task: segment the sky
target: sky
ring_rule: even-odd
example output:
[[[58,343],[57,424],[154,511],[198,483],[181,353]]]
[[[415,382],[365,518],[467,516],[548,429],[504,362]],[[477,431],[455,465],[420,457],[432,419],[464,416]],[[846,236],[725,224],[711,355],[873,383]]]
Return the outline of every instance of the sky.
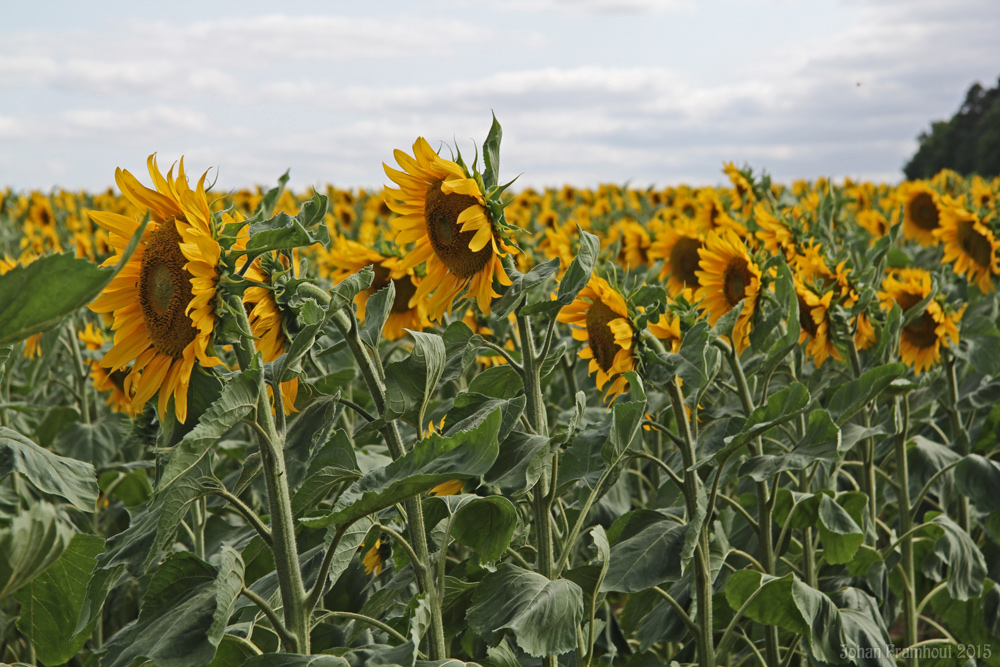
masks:
[[[515,188],[614,183],[639,187],[720,184],[725,161],[768,173],[779,182],[823,176],[898,183],[920,132],[955,113],[972,83],[995,87],[1000,74],[1000,8],[995,0],[442,0],[372,2],[216,0],[160,2],[39,0],[5,4],[0,32],[0,188],[101,190],[113,185],[116,166],[129,170],[147,184],[146,156],[155,151],[163,170],[183,155],[189,175],[211,170],[217,188],[270,186],[288,169],[293,191],[321,185],[376,188],[388,183],[381,163],[394,164],[393,149],[409,151],[419,135],[447,154],[455,144],[469,158],[484,141],[495,113],[503,128],[500,179],[517,179]]]

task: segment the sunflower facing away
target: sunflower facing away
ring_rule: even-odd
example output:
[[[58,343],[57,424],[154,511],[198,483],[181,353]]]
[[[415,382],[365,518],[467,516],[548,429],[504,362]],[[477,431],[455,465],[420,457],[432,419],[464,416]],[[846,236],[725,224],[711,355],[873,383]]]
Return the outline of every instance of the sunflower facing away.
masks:
[[[394,155],[403,172],[383,164],[387,176],[400,187],[384,189],[388,207],[399,216],[391,223],[399,231],[395,241],[401,245],[416,243],[399,266],[403,272],[426,262],[426,274],[410,301],[411,306],[428,297],[427,309],[431,320],[438,320],[446,311],[450,313],[456,298],[464,289],[466,298],[475,299],[481,312],[488,314],[492,298],[499,296],[493,289],[494,276],[503,286],[512,284],[501,263],[502,257],[517,250],[505,244],[490,218],[479,184],[456,163],[438,156],[424,138],[419,137],[413,145],[413,157],[397,149]]]
[[[187,393],[195,361],[209,368],[222,362],[207,352],[215,323],[214,305],[221,247],[213,234],[213,222],[204,186],[206,171],[192,191],[185,174],[182,160],[175,178],[172,167],[165,178],[159,171],[153,154],[147,160],[148,169],[156,189],[145,188],[128,170],[116,169],[116,182],[124,195],[138,208],[149,211],[150,221],[135,252],[121,271],[90,306],[94,312],[113,314],[114,345],[100,362],[113,373],[131,366],[122,384],[126,395],[132,395],[133,407],[140,408],[158,392],[158,409],[162,416],[172,396],[176,418],[183,423],[187,416]],[[115,266],[139,224],[137,220],[115,213],[90,211],[91,218],[109,233],[109,241],[115,252],[102,266]]]
[[[610,379],[614,380],[605,393],[604,401],[611,402],[627,389],[628,382],[621,374],[636,368],[633,350],[634,327],[628,317],[627,306],[623,296],[604,279],[595,275],[581,291],[574,302],[561,310],[557,318],[559,322],[574,325],[572,332],[574,339],[588,343],[580,352],[578,357],[590,360],[588,373],[597,373],[596,386],[601,391]]]
[[[752,327],[752,319],[760,292],[762,275],[758,266],[752,259],[745,245],[733,231],[727,229],[708,234],[704,247],[699,250],[701,270],[696,272],[700,286],[695,296],[701,303],[701,307],[708,315],[710,324],[714,326],[721,317],[742,302],[741,312],[733,328],[732,339],[735,350],[740,354],[749,344],[749,333]]]
[[[946,313],[938,301],[932,299],[922,313],[903,328],[900,335],[899,354],[903,362],[912,366],[917,374],[929,369],[939,361],[941,345],[947,347],[959,340],[959,322],[964,308],[954,313]],[[884,279],[879,296],[883,309],[888,310],[896,303],[905,312],[916,305],[930,294],[932,287],[930,273],[922,269],[900,269]]]

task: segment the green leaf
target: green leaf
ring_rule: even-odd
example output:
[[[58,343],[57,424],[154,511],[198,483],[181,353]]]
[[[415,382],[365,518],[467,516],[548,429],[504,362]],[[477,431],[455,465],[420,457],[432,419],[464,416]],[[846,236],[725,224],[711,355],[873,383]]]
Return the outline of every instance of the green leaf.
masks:
[[[498,451],[497,433],[500,427],[500,410],[495,410],[475,428],[449,436],[432,435],[416,444],[410,451],[384,467],[373,470],[356,482],[341,495],[328,515],[302,520],[308,526],[319,527],[350,522],[423,492],[445,481],[481,476],[488,471],[496,458]]]
[[[792,470],[803,470],[818,461],[835,462],[838,458],[838,446],[840,442],[840,431],[826,410],[819,409],[810,412],[805,436],[791,451],[773,455],[769,454],[751,458],[744,462],[739,469],[739,476],[748,476],[758,482],[766,480],[781,472]]]
[[[349,276],[338,283],[330,292],[331,300],[328,308],[331,312],[345,308],[351,308],[356,295],[366,290],[372,285],[374,278],[374,272],[371,265],[367,265],[356,273]]]
[[[25,266],[18,265],[0,277],[0,292],[4,297],[0,304],[0,346],[20,341],[35,333],[50,329],[66,316],[78,311],[95,299],[129,260],[144,232],[146,225],[145,221],[138,227],[115,268],[101,268],[87,260],[74,257],[70,254],[45,255]]]
[[[507,271],[512,284],[506,288],[500,298],[493,301],[491,308],[492,313],[499,318],[507,318],[515,309],[521,301],[521,297],[529,291],[542,284],[560,268],[560,258],[555,258],[549,261],[536,265],[527,273],[523,274],[513,269]],[[524,310],[523,314],[531,314],[530,307]],[[545,303],[549,303],[546,296]]]
[[[256,656],[244,663],[244,667],[351,667],[350,663],[344,658],[331,655],[304,655],[276,653]]]
[[[236,600],[243,586],[244,564],[238,553],[230,547],[223,545],[219,557],[219,567],[215,568],[187,552],[176,553],[169,557],[153,575],[143,597],[138,620],[115,635],[105,646],[107,651],[101,663],[103,667],[128,667],[141,658],[152,660],[160,667],[194,667],[210,663],[223,636]]]
[[[997,492],[1000,487],[1000,464],[978,455],[973,454],[965,457],[955,466],[954,475],[957,489],[959,493],[971,499],[977,508],[985,512],[990,512],[1000,508],[1000,496]]]
[[[810,627],[798,609],[792,596],[794,574],[787,574],[779,578],[764,574],[754,570],[745,569],[734,572],[726,588],[725,594],[730,606],[734,611],[738,610],[752,598],[744,612],[745,616],[761,624],[777,626],[789,631],[806,635],[810,632]]]
[[[99,491],[94,466],[88,463],[60,456],[40,447],[20,433],[5,427],[0,427],[0,480],[13,472],[20,474],[41,492],[62,497],[82,511],[90,513],[94,512]]]
[[[818,511],[818,530],[824,549],[824,559],[831,564],[843,564],[851,561],[864,539],[864,532],[847,511],[827,495],[821,495]]]
[[[582,591],[578,585],[565,579],[550,580],[542,575],[505,563],[495,572],[488,574],[478,586],[467,614],[470,627],[485,638],[491,638],[506,629],[513,632],[517,645],[528,654],[535,657],[562,654],[577,647],[577,635],[583,616],[584,607]]]
[[[699,320],[685,333],[678,353],[669,353],[655,357],[657,363],[651,364],[648,370],[647,379],[660,384],[672,382],[675,375],[682,379],[687,398],[686,402],[693,408],[699,394],[707,388],[719,370],[721,363],[721,353],[710,342],[710,329],[706,320]]]
[[[833,394],[829,401],[827,408],[835,420],[838,426],[843,426],[850,418],[878,396],[883,391],[890,386],[893,381],[903,376],[908,368],[902,363],[891,363],[871,369],[865,372],[857,379],[840,385]]]
[[[663,519],[645,527],[637,533],[615,544],[610,550],[610,564],[605,578],[600,588],[600,592],[616,592],[635,593],[667,582],[676,581],[682,576],[682,552],[688,527],[669,519]]]
[[[506,364],[501,364],[487,369],[473,378],[468,387],[468,391],[499,399],[510,399],[523,390],[523,380],[514,368]]]
[[[497,185],[498,181],[500,159],[499,154],[499,150],[502,137],[502,129],[494,114],[491,127],[483,146],[484,171],[482,176],[484,186],[488,190]]]
[[[406,359],[388,364],[386,368],[386,419],[395,418],[419,406],[415,419],[417,427],[422,431],[424,427],[424,418],[427,405],[434,397],[435,390],[444,370],[446,355],[446,349],[443,337],[437,334],[411,331],[415,344],[412,354]]]
[[[935,543],[933,549],[925,558],[921,567],[924,574],[933,580],[941,581],[941,568],[947,565],[947,590],[952,598],[958,600],[968,600],[979,597],[983,590],[983,583],[987,573],[986,560],[974,540],[957,524],[945,515],[939,514],[932,519],[931,524],[940,530],[940,536]]]
[[[34,503],[11,519],[8,526],[0,528],[0,599],[5,598],[30,582],[53,564],[69,546],[74,534],[74,529],[55,507],[43,501]]]
[[[16,593],[15,597],[22,607],[17,623],[18,628],[33,644],[39,661],[46,665],[60,665],[72,659],[88,639],[98,619],[94,618],[83,632],[76,632],[77,622],[85,600],[88,584],[96,563],[95,556],[104,549],[104,539],[93,535],[75,534],[67,548],[52,565]]]
[[[267,220],[250,223],[250,238],[247,244],[247,251],[254,255],[275,250],[281,250],[313,245],[319,243],[328,248],[330,242],[329,231],[325,225],[319,224],[325,216],[330,203],[325,195],[314,194],[310,200],[303,203],[298,214],[293,217],[285,213],[281,213]],[[316,225],[314,230],[307,229]]]
[[[258,395],[258,384],[261,371],[254,369],[242,372],[224,385],[221,395],[202,415],[197,426],[186,434],[173,450],[159,481],[157,492],[161,492],[193,469],[225,433],[257,407]]]
[[[383,328],[388,317],[391,312],[396,296],[394,282],[390,279],[387,285],[370,296],[367,301],[365,309],[365,319],[360,328],[359,334],[363,342],[371,349],[377,350]]]
[[[118,448],[120,435],[124,421],[117,416],[110,416],[90,424],[75,422],[60,432],[53,443],[52,448],[61,455],[90,463],[97,468],[102,468],[112,460]]]
[[[493,466],[484,476],[484,482],[489,485],[499,487],[504,494],[513,496],[531,489],[542,475],[548,461],[550,452],[548,438],[540,435],[529,434],[513,430],[501,444],[498,456]]]
[[[769,396],[766,405],[755,408],[738,433],[724,439],[725,446],[715,454],[714,459],[721,462],[727,458],[734,452],[767,431],[794,418],[804,412],[810,401],[809,391],[803,384],[796,382]],[[695,464],[700,467],[712,459],[706,459]]]
[[[215,659],[206,667],[242,667],[248,661],[254,657],[260,655],[260,649],[246,639],[232,635],[224,635],[217,648]]]
[[[612,408],[612,426],[609,439],[601,452],[603,460],[610,465],[615,463],[625,453],[638,431],[646,410],[647,399],[641,379],[635,371],[629,371],[623,374],[629,383],[629,390],[630,400],[626,402],[616,402]]]
[[[459,508],[455,515],[451,533],[457,541],[472,548],[479,556],[481,561],[497,561],[502,557],[510,543],[518,520],[517,510],[511,502],[501,496],[488,496],[468,503]]]

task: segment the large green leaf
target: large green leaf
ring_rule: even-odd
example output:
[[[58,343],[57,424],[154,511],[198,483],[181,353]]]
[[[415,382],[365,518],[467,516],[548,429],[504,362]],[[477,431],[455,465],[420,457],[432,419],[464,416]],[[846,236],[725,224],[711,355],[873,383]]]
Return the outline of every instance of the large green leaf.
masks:
[[[305,655],[276,653],[257,656],[245,662],[243,667],[351,667],[350,663],[342,657],[330,655]]]
[[[963,495],[968,497],[982,511],[990,512],[1000,508],[1000,493],[997,492],[1000,487],[1000,464],[978,455],[973,454],[965,457],[955,466],[954,475],[957,489]]]
[[[477,588],[467,615],[470,627],[485,638],[492,638],[495,644],[497,634],[506,629],[512,631],[518,646],[530,655],[537,657],[560,654],[574,649],[577,645],[577,637],[584,610],[583,593],[578,585],[565,579],[550,580],[542,575],[505,563],[495,572],[488,574]]]
[[[158,492],[162,492],[194,468],[224,434],[256,407],[258,398],[258,386],[261,370],[251,369],[240,373],[224,385],[221,395],[201,416],[197,425],[185,435],[172,451],[158,484]]]
[[[724,441],[725,446],[713,456],[716,461],[721,461],[729,457],[732,453],[769,430],[794,418],[804,412],[810,401],[809,390],[802,384],[796,382],[769,396],[766,405],[756,408],[750,415],[737,434],[726,437]],[[697,463],[699,467],[712,459],[706,459]]]
[[[362,340],[370,349],[377,350],[381,338],[381,334],[386,321],[393,308],[396,294],[394,281],[389,280],[386,286],[369,296],[365,308],[365,318],[360,327],[359,333]]]
[[[969,600],[980,596],[987,571],[986,561],[975,541],[957,524],[945,515],[941,514],[934,517],[930,523],[940,535],[934,545],[933,551],[927,554],[922,564],[922,570],[925,575],[936,581],[943,580],[942,570],[947,567],[947,589],[952,598],[958,600]]]
[[[95,299],[130,258],[145,230],[144,222],[138,228],[124,251],[118,264],[113,268],[101,268],[87,260],[64,254],[43,256],[26,266],[17,266],[0,276],[0,294],[4,295],[0,303],[0,346],[20,341],[35,333],[50,329],[64,317],[79,310]]]
[[[838,448],[840,444],[840,431],[826,410],[819,409],[810,412],[805,436],[791,451],[778,454],[768,454],[751,458],[744,462],[739,471],[740,476],[748,476],[758,482],[766,480],[781,472],[792,470],[803,470],[818,461],[835,462],[838,457]]]
[[[850,562],[864,539],[864,531],[846,509],[826,495],[822,495],[819,502],[817,527],[824,549],[823,555],[826,561],[831,564],[841,564]]]
[[[517,524],[517,510],[511,502],[501,496],[489,496],[474,500],[464,505],[457,510],[452,528],[452,534],[457,541],[470,547],[479,555],[481,561],[496,561],[505,553]]]
[[[196,667],[210,663],[223,636],[235,602],[243,586],[244,564],[238,553],[228,546],[223,546],[219,556],[219,567],[215,568],[187,552],[176,553],[169,557],[154,574],[145,592],[137,621],[121,630],[106,645],[107,652],[102,661],[102,667],[128,667],[141,658],[149,659],[161,667]]]
[[[725,592],[726,598],[733,610],[739,610],[746,603],[745,616],[759,623],[777,626],[787,630],[805,635],[809,633],[810,627],[807,620],[803,618],[792,596],[792,590],[795,580],[793,573],[777,577],[746,569],[734,572],[730,579]]]
[[[19,630],[32,642],[39,660],[46,666],[60,665],[71,660],[88,639],[98,619],[94,617],[84,631],[76,632],[77,622],[85,600],[88,584],[96,563],[95,556],[104,549],[104,541],[101,537],[79,533],[74,536],[68,547],[52,565],[16,593],[15,597],[22,607],[17,623]]]
[[[26,585],[53,564],[69,546],[75,530],[56,508],[45,502],[36,502],[10,520],[9,525],[0,529],[0,600]]]
[[[484,477],[484,481],[489,485],[499,487],[505,495],[514,495],[525,492],[534,486],[544,471],[550,456],[549,439],[541,435],[529,434],[514,430],[501,443],[498,456],[494,464]]]
[[[84,512],[94,512],[99,491],[94,467],[89,463],[57,455],[41,447],[14,430],[0,426],[0,480],[13,472],[20,474],[41,492],[62,497]]]
[[[446,347],[442,337],[438,334],[410,331],[416,343],[412,354],[406,359],[388,364],[386,368],[386,414],[382,416],[388,420],[403,415],[416,407],[417,412],[414,419],[419,429],[424,430],[424,415],[428,404],[434,397],[435,390],[444,370],[446,357]]]
[[[682,553],[688,526],[664,518],[645,527],[637,533],[615,544],[611,549],[609,566],[604,580],[600,588],[601,592],[619,592],[634,593],[668,582],[678,580],[682,575]]]
[[[605,462],[612,465],[625,453],[639,429],[641,423],[646,410],[646,396],[642,382],[638,374],[634,371],[628,371],[623,375],[628,379],[630,400],[626,402],[616,402],[612,408],[612,426],[609,438],[601,453]]]
[[[315,193],[310,200],[303,203],[298,214],[293,217],[285,213],[281,213],[267,220],[250,223],[250,238],[247,244],[247,251],[254,255],[273,250],[290,249],[319,243],[326,247],[330,243],[329,231],[325,225],[319,224],[324,218],[329,205],[328,197]],[[316,229],[308,229],[314,225]]]
[[[500,427],[501,411],[496,409],[475,428],[448,436],[432,435],[416,444],[410,451],[384,467],[373,470],[357,481],[340,496],[330,513],[325,516],[302,520],[307,526],[319,527],[350,522],[423,492],[445,481],[481,476],[489,470],[498,455],[497,433]]]
[[[843,426],[848,420],[882,392],[895,380],[906,374],[907,366],[902,363],[891,363],[865,371],[859,378],[840,385],[834,392],[828,403],[827,408],[835,420],[838,426]]]

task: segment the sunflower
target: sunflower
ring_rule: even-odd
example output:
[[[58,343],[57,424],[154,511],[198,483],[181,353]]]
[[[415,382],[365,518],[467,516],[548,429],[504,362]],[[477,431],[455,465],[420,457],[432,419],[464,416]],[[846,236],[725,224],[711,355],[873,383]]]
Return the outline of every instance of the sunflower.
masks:
[[[291,271],[288,256],[272,252],[255,258],[245,274],[246,279],[260,284],[248,286],[244,291],[243,302],[248,311],[248,320],[256,349],[260,351],[264,362],[271,362],[284,354],[290,343],[285,333],[284,323],[287,317],[276,301],[274,286],[277,278]],[[298,391],[298,378],[294,377],[281,383],[282,405],[285,415],[297,412],[294,406]],[[273,287],[264,287],[259,285],[268,285]],[[268,387],[269,394],[272,388]]]
[[[917,374],[927,370],[939,361],[941,345],[947,347],[952,343],[957,343],[959,338],[958,324],[964,309],[948,314],[937,300],[931,300],[922,313],[903,328],[900,335],[899,352],[902,361],[912,366]],[[930,273],[922,269],[900,269],[885,278],[879,296],[883,309],[888,310],[896,303],[905,312],[915,306],[932,292]]]
[[[981,292],[987,293],[993,290],[992,276],[1000,272],[997,256],[997,252],[1000,247],[992,232],[977,216],[951,197],[945,196],[942,200],[940,226],[932,232],[944,245],[943,262],[953,262],[953,271],[958,274],[965,274],[968,280],[977,285]]]
[[[441,496],[456,495],[461,493],[464,487],[465,481],[463,480],[451,480],[437,485],[429,491],[429,495],[434,496]]]
[[[658,339],[664,342],[671,353],[677,353],[680,349],[682,342],[682,335],[680,327],[680,318],[666,313],[661,313],[656,322],[650,322],[648,325],[649,332]]]
[[[669,292],[675,297],[688,288],[695,288],[699,286],[697,274],[700,261],[699,250],[704,246],[704,235],[697,224],[685,217],[678,217],[671,225],[665,226],[654,242],[650,245],[649,258],[651,262],[662,259],[663,263],[659,276],[661,280],[666,279]]]
[[[596,382],[598,389],[602,390],[609,380],[614,379],[604,396],[605,402],[611,402],[628,388],[627,380],[620,374],[635,369],[636,365],[633,349],[634,327],[629,319],[627,306],[623,296],[604,279],[595,275],[581,291],[573,303],[563,308],[557,317],[558,321],[575,326],[572,331],[574,339],[588,343],[579,353],[580,358],[590,360],[588,373],[597,373]]]
[[[825,360],[830,356],[839,361],[843,358],[830,337],[829,312],[834,295],[834,291],[828,291],[821,295],[795,275],[794,282],[798,302],[800,329],[799,344],[806,343],[806,353],[811,355],[817,368],[821,367]]]
[[[377,575],[380,575],[384,564],[392,555],[391,546],[388,542],[383,542],[381,538],[377,538],[373,546],[368,550],[363,558],[363,564],[365,568],[365,573],[370,576],[373,572]]]
[[[791,229],[785,221],[776,217],[761,203],[757,203],[753,208],[753,218],[759,228],[755,233],[755,237],[762,245],[763,249],[772,254],[781,253],[790,261],[797,255],[797,245]]]
[[[620,240],[620,250],[616,261],[627,270],[633,270],[647,266],[650,261],[648,253],[651,242],[650,234],[645,227],[637,222],[634,218],[626,217],[621,220],[612,227],[608,239],[610,243]]]
[[[709,233],[704,247],[699,250],[701,270],[696,273],[700,286],[695,296],[701,302],[700,306],[708,315],[710,324],[714,326],[719,319],[742,301],[742,308],[732,333],[734,347],[739,354],[749,345],[749,334],[761,287],[761,271],[738,236],[729,229],[714,233]]]
[[[389,208],[400,216],[391,223],[399,232],[395,240],[400,244],[416,243],[398,267],[404,272],[426,261],[426,276],[409,302],[413,305],[430,296],[426,309],[433,321],[452,309],[455,300],[464,290],[466,298],[475,299],[482,313],[488,313],[492,298],[499,296],[492,288],[494,277],[503,285],[511,285],[500,259],[516,250],[505,243],[486,208],[486,201],[477,181],[469,177],[459,165],[436,154],[425,139],[420,136],[413,145],[413,158],[397,148],[394,155],[403,172],[383,164],[387,176],[398,185],[398,189],[386,187],[385,196]]]
[[[368,298],[392,283],[395,290],[395,297],[383,330],[383,336],[388,340],[396,340],[405,336],[405,329],[421,331],[429,326],[425,303],[421,300],[411,306],[412,300],[421,282],[412,269],[404,269],[400,258],[384,254],[342,236],[335,236],[329,251],[320,251],[319,270],[337,283],[367,266],[372,265],[375,275],[371,286],[355,297],[357,317],[361,321],[365,320]]]
[[[903,201],[903,233],[907,238],[917,241],[920,245],[928,246],[936,244],[937,240],[933,232],[940,226],[940,195],[925,182],[921,181],[915,181],[903,184],[899,190],[899,195]]]
[[[213,233],[213,221],[204,187],[206,171],[193,191],[189,186],[182,160],[175,178],[172,167],[165,178],[160,172],[153,153],[146,163],[156,189],[145,188],[128,170],[116,169],[116,181],[123,194],[136,206],[149,211],[150,221],[132,257],[90,307],[95,313],[113,313],[114,345],[100,362],[113,373],[132,365],[123,383],[126,394],[133,394],[133,405],[138,408],[158,393],[158,410],[163,414],[172,396],[177,420],[185,423],[187,415],[187,393],[195,361],[209,368],[222,362],[207,352],[215,323],[214,305],[221,248]],[[115,265],[139,225],[138,220],[115,213],[91,211],[89,216],[109,233],[109,241],[115,252],[102,266]]]

